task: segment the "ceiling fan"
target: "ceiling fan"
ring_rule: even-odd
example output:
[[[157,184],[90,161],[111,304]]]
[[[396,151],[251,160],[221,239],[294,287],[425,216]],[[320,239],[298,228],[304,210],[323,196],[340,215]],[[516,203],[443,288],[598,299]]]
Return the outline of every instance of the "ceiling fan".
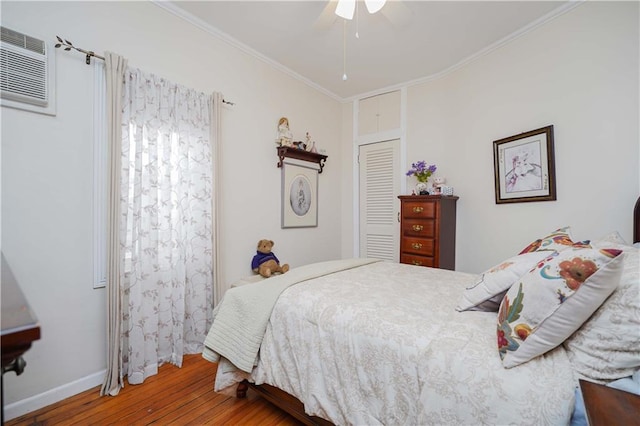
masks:
[[[409,8],[405,6],[401,0],[390,1],[384,0],[329,0],[327,4],[313,26],[316,29],[325,29],[333,25],[338,17],[342,18],[343,36],[343,71],[342,80],[346,82],[348,78],[346,67],[346,47],[347,21],[351,21],[355,18],[355,37],[359,39],[358,24],[358,19],[359,13],[358,9],[359,2],[364,2],[369,14],[374,14],[379,12],[387,18],[394,27],[403,27],[409,23],[412,13]]]
[[[342,18],[348,20],[353,20],[358,14],[358,4],[363,2],[370,15],[379,12],[395,27],[400,28],[405,26],[409,23],[412,13],[402,0],[329,0],[320,15],[315,22],[313,26],[316,30],[324,30],[329,28],[336,22],[337,18]]]
[[[353,19],[355,12],[356,4],[356,0],[338,0],[338,3],[336,7],[335,14],[345,19],[349,20]],[[382,9],[386,2],[386,0],[364,0],[366,7],[370,14],[374,14]]]

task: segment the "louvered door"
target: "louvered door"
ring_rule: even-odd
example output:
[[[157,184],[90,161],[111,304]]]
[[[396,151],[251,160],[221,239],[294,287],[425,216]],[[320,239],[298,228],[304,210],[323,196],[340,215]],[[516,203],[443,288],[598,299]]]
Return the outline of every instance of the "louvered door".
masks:
[[[388,260],[397,262],[399,258],[398,212],[397,197],[400,191],[399,140],[388,141],[361,146],[359,153],[360,189],[359,201],[360,211],[360,256]]]

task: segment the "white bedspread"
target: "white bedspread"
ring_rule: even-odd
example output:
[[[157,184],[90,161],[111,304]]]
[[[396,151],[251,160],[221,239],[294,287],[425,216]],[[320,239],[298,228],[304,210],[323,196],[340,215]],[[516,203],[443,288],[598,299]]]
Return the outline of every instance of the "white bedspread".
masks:
[[[273,307],[282,291],[294,284],[338,271],[356,267],[378,261],[374,259],[343,259],[316,263],[291,269],[288,273],[271,277],[267,280],[263,280],[255,283],[233,288],[227,291],[221,303],[216,307],[212,325],[205,339],[203,357],[212,362],[217,362],[221,356],[225,358],[238,368],[246,372],[251,372],[257,359],[258,351],[262,342]]]
[[[568,424],[573,409],[575,381],[566,353],[560,348],[511,370],[502,368],[496,345],[496,313],[456,312],[455,307],[466,284],[475,279],[473,275],[385,262],[380,262],[306,281],[283,291],[272,312],[261,347],[259,362],[251,374],[251,380],[279,387],[304,402],[307,413],[328,419],[337,424],[378,425],[445,425]],[[220,364],[216,379],[216,391],[225,388],[246,377]]]

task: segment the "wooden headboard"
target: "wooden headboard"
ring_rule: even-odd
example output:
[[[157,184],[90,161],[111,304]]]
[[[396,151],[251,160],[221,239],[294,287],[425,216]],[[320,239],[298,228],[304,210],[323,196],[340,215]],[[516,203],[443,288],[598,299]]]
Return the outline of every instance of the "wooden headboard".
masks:
[[[634,209],[634,217],[633,238],[633,243],[640,242],[640,196],[636,202]]]

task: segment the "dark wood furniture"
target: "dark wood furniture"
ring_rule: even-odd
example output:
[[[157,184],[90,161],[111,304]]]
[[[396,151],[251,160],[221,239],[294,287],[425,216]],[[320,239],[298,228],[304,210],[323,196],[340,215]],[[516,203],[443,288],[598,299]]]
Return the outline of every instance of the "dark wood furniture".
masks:
[[[304,404],[295,397],[276,387],[266,384],[256,385],[245,380],[239,384],[236,391],[236,397],[241,398],[246,397],[246,391],[250,388],[269,402],[275,405],[295,418],[303,424],[309,426],[330,426],[334,424],[317,416],[310,416],[305,413]]]
[[[27,365],[21,356],[30,348],[33,341],[40,339],[40,327],[34,314],[29,306],[10,269],[3,256],[2,261],[1,294],[1,328],[0,333],[1,347],[2,373],[13,371],[19,376]],[[3,395],[3,384],[0,379],[0,391]],[[1,421],[4,422],[4,415],[2,410]],[[4,395],[1,400],[4,401]]]
[[[2,292],[1,315],[2,320],[0,333],[1,337],[2,363],[3,372],[6,371],[6,367],[12,364],[26,352],[31,346],[32,342],[40,338],[40,328],[37,320],[33,312],[29,306],[21,290],[13,280],[9,279],[3,279],[1,286]]]
[[[633,235],[633,243],[640,242],[640,197],[639,197],[636,202],[636,203],[634,207],[634,214]]]
[[[280,169],[283,165],[284,158],[290,158],[305,161],[313,162],[319,164],[320,168],[318,172],[320,174],[322,172],[325,162],[328,157],[325,155],[311,152],[300,149],[293,147],[281,146],[277,148],[277,154],[279,158],[277,165]]]
[[[400,216],[401,220],[400,227],[400,263],[454,270],[455,266],[456,212],[457,196],[427,195],[413,195],[409,196],[399,196],[401,205]]]
[[[590,426],[606,426],[615,424],[629,426],[640,426],[640,396],[627,392],[584,380],[579,380],[583,398],[588,422]]]

